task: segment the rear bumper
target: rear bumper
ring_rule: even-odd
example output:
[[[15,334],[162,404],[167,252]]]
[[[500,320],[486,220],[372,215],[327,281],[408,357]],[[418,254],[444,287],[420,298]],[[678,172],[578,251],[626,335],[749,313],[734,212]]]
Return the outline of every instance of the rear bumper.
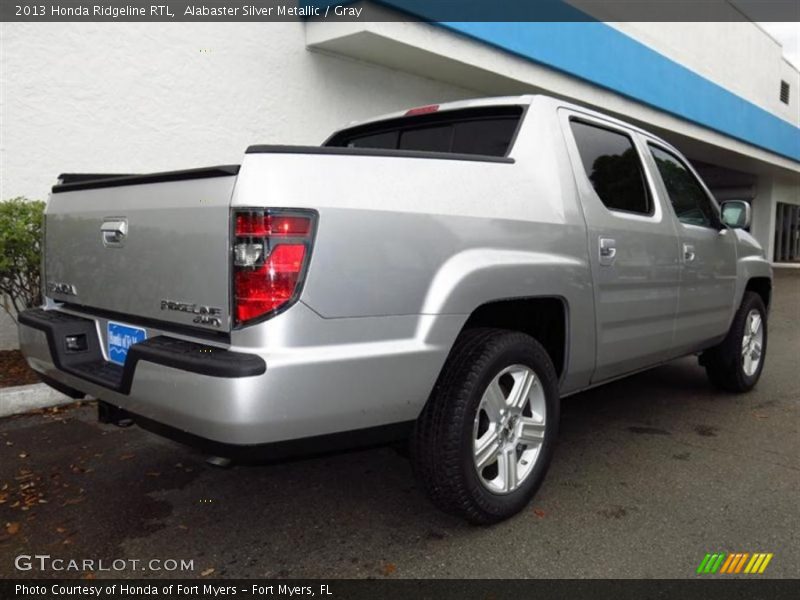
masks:
[[[296,440],[302,445],[313,438],[404,423],[416,418],[429,393],[455,336],[463,324],[462,316],[424,317],[423,325],[417,316],[323,319],[300,302],[284,313],[265,323],[237,332],[225,347],[184,339],[186,335],[147,327],[148,339],[130,348],[124,369],[105,360],[106,319],[63,309],[36,310],[23,313],[19,320],[20,347],[30,366],[52,385],[65,386],[104,401],[142,418],[194,437],[232,445],[249,446]],[[85,354],[78,356],[65,352],[64,337],[71,333],[85,333],[89,344]]]
[[[18,320],[21,325],[42,331],[45,335],[51,360],[55,368],[113,391],[126,395],[130,394],[135,373],[140,360],[188,372],[220,378],[236,378],[262,375],[266,370],[266,364],[260,356],[231,351],[213,346],[162,336],[153,337],[131,347],[124,367],[105,360],[101,351],[95,321],[51,310],[33,309],[21,313]],[[72,352],[67,349],[64,342],[67,336],[86,335],[87,344],[86,351]]]
[[[29,364],[47,384],[75,398],[87,394],[142,417],[212,440],[233,444],[249,444],[259,440],[252,417],[253,391],[266,374],[266,362],[259,356],[158,334],[130,348],[124,368],[108,361],[103,354],[99,323],[94,320],[54,310],[35,309],[20,313],[18,320],[20,347]],[[86,334],[87,348],[84,352],[69,352],[65,346],[65,336]]]

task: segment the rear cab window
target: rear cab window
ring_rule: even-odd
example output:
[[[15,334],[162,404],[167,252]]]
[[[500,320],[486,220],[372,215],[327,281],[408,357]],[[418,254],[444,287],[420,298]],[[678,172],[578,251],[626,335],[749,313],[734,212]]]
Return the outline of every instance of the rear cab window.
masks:
[[[575,119],[571,119],[570,124],[584,170],[596,194],[608,210],[648,216],[653,214],[654,206],[649,193],[642,163],[632,139],[624,133]]]
[[[337,132],[323,146],[332,147],[362,148],[476,155],[496,157],[506,157],[510,151],[523,115],[523,106],[513,105],[454,110],[409,116],[366,124]]]

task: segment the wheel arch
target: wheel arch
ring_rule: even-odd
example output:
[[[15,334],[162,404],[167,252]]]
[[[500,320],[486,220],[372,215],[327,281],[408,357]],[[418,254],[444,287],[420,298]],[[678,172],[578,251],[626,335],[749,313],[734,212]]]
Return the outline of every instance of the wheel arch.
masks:
[[[768,277],[751,277],[747,282],[745,286],[745,291],[752,291],[760,296],[766,309],[769,311],[772,294],[772,280]]]
[[[595,360],[595,311],[591,275],[588,263],[570,252],[536,252],[504,249],[476,248],[458,253],[441,266],[429,287],[421,313],[427,316],[458,315],[464,319],[456,334],[445,342],[450,348],[464,328],[485,326],[529,333],[545,346],[556,369],[562,393],[581,388],[588,384]]]
[[[477,307],[469,316],[462,329],[462,333],[470,328],[487,327],[517,331],[528,334],[539,342],[545,348],[555,368],[557,375],[561,380],[567,369],[569,351],[569,309],[567,300],[563,296],[551,295],[542,295],[499,299],[487,302]]]

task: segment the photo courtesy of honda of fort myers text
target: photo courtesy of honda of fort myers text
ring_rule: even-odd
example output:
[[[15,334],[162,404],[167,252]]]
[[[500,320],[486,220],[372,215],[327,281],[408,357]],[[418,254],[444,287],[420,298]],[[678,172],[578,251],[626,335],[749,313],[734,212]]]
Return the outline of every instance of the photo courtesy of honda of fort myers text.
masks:
[[[461,598],[577,597],[786,598],[797,596],[800,366],[800,19],[795,3],[712,0],[691,4],[615,0],[302,2],[82,2],[0,3],[0,598],[218,598]]]

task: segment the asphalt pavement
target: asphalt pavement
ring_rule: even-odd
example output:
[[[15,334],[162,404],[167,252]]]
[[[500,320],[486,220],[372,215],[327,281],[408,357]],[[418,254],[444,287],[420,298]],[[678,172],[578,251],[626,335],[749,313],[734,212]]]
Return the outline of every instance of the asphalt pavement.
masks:
[[[559,444],[547,480],[530,506],[517,517],[493,527],[472,527],[437,511],[416,486],[407,460],[388,447],[278,464],[221,469],[206,464],[204,455],[136,428],[123,429],[97,423],[93,403],[0,419],[0,577],[332,577],[413,578],[630,577],[689,578],[708,552],[768,552],[774,555],[762,577],[800,577],[800,270],[777,272],[766,368],[756,389],[747,395],[729,395],[712,389],[696,359],[689,358],[565,399]],[[17,571],[29,554],[76,560],[126,561],[121,571],[101,571],[96,562],[84,571],[39,570]],[[165,571],[171,560],[193,560],[190,571]],[[153,558],[162,570],[140,570]]]

